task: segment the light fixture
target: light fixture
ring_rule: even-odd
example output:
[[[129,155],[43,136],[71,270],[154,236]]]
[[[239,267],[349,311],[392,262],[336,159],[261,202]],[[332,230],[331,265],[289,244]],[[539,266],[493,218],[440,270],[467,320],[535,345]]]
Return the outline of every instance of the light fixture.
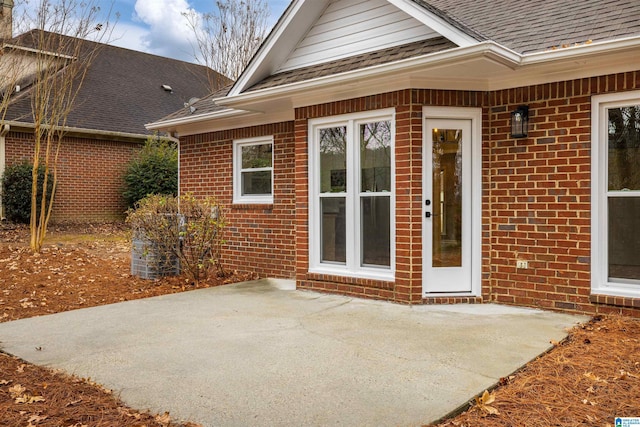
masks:
[[[528,136],[529,110],[529,106],[519,106],[516,110],[511,113],[511,138],[525,138]]]

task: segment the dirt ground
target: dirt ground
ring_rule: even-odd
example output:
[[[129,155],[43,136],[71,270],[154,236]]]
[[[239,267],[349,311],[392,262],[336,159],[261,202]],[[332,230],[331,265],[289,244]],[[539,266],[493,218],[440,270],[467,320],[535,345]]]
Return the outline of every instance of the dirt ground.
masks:
[[[512,376],[503,379],[498,387],[470,403],[467,411],[454,418],[435,424],[441,427],[510,426],[614,426],[614,417],[640,417],[640,321],[622,317],[604,317],[573,329],[568,338]],[[28,248],[28,233],[25,228],[2,224],[0,228],[0,322],[87,307],[219,285],[253,278],[252,274],[234,274],[226,278],[214,278],[196,285],[182,277],[151,281],[130,276],[130,240],[125,226],[116,224],[53,227],[41,254],[32,254]],[[126,407],[114,394],[88,379],[78,378],[32,365],[0,352],[0,426],[92,427],[97,426],[166,427],[194,427],[198,424],[173,422],[169,414],[151,414]]]

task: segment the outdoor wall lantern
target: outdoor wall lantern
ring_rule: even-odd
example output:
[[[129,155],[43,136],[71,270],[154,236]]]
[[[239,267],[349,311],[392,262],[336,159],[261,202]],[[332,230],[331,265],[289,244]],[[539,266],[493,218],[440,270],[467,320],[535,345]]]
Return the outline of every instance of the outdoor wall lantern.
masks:
[[[528,135],[528,130],[529,114],[528,116],[529,106],[519,106],[516,110],[511,113],[511,134],[512,138],[526,138]]]

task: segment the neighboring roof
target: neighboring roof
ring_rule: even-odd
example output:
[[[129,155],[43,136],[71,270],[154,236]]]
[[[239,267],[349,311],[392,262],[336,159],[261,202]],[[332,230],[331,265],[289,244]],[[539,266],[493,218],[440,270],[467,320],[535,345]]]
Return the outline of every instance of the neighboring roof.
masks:
[[[167,115],[181,108],[193,98],[201,97],[209,93],[209,76],[213,73],[226,82],[230,81],[208,68],[203,66],[108,45],[101,44],[99,52],[90,67],[76,101],[78,106],[69,116],[67,125],[72,128],[132,134],[150,134],[144,125]],[[14,101],[7,114],[7,120],[32,123],[30,101],[27,90]],[[26,47],[33,47],[32,36],[35,30],[6,41],[7,44],[16,44]],[[167,91],[162,85],[166,85],[172,89]],[[96,43],[86,41],[90,46]]]
[[[462,23],[467,28],[519,53],[528,53],[544,51],[553,47],[560,47],[577,43],[604,41],[640,34],[640,9],[638,0],[601,0],[597,1],[573,0],[529,0],[523,1],[501,0],[412,0],[426,7],[430,5],[437,8],[447,15]]]

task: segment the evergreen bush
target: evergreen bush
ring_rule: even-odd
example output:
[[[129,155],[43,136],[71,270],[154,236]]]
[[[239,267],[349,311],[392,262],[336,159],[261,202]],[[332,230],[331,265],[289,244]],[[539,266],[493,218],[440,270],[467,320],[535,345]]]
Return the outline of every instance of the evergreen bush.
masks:
[[[172,143],[166,140],[150,137],[146,142],[143,148],[130,162],[127,167],[124,178],[125,183],[124,196],[130,208],[134,207],[136,203],[149,195],[169,195],[176,196],[178,191],[178,156],[177,147]]]
[[[28,224],[30,222],[31,214],[32,178],[33,165],[26,160],[22,162],[7,166],[2,176],[2,203],[5,215],[9,221]],[[45,173],[44,165],[40,165],[38,171],[38,180],[37,209],[39,213],[42,196],[42,189]],[[53,174],[49,173],[47,188],[47,204],[52,197],[53,179]]]

